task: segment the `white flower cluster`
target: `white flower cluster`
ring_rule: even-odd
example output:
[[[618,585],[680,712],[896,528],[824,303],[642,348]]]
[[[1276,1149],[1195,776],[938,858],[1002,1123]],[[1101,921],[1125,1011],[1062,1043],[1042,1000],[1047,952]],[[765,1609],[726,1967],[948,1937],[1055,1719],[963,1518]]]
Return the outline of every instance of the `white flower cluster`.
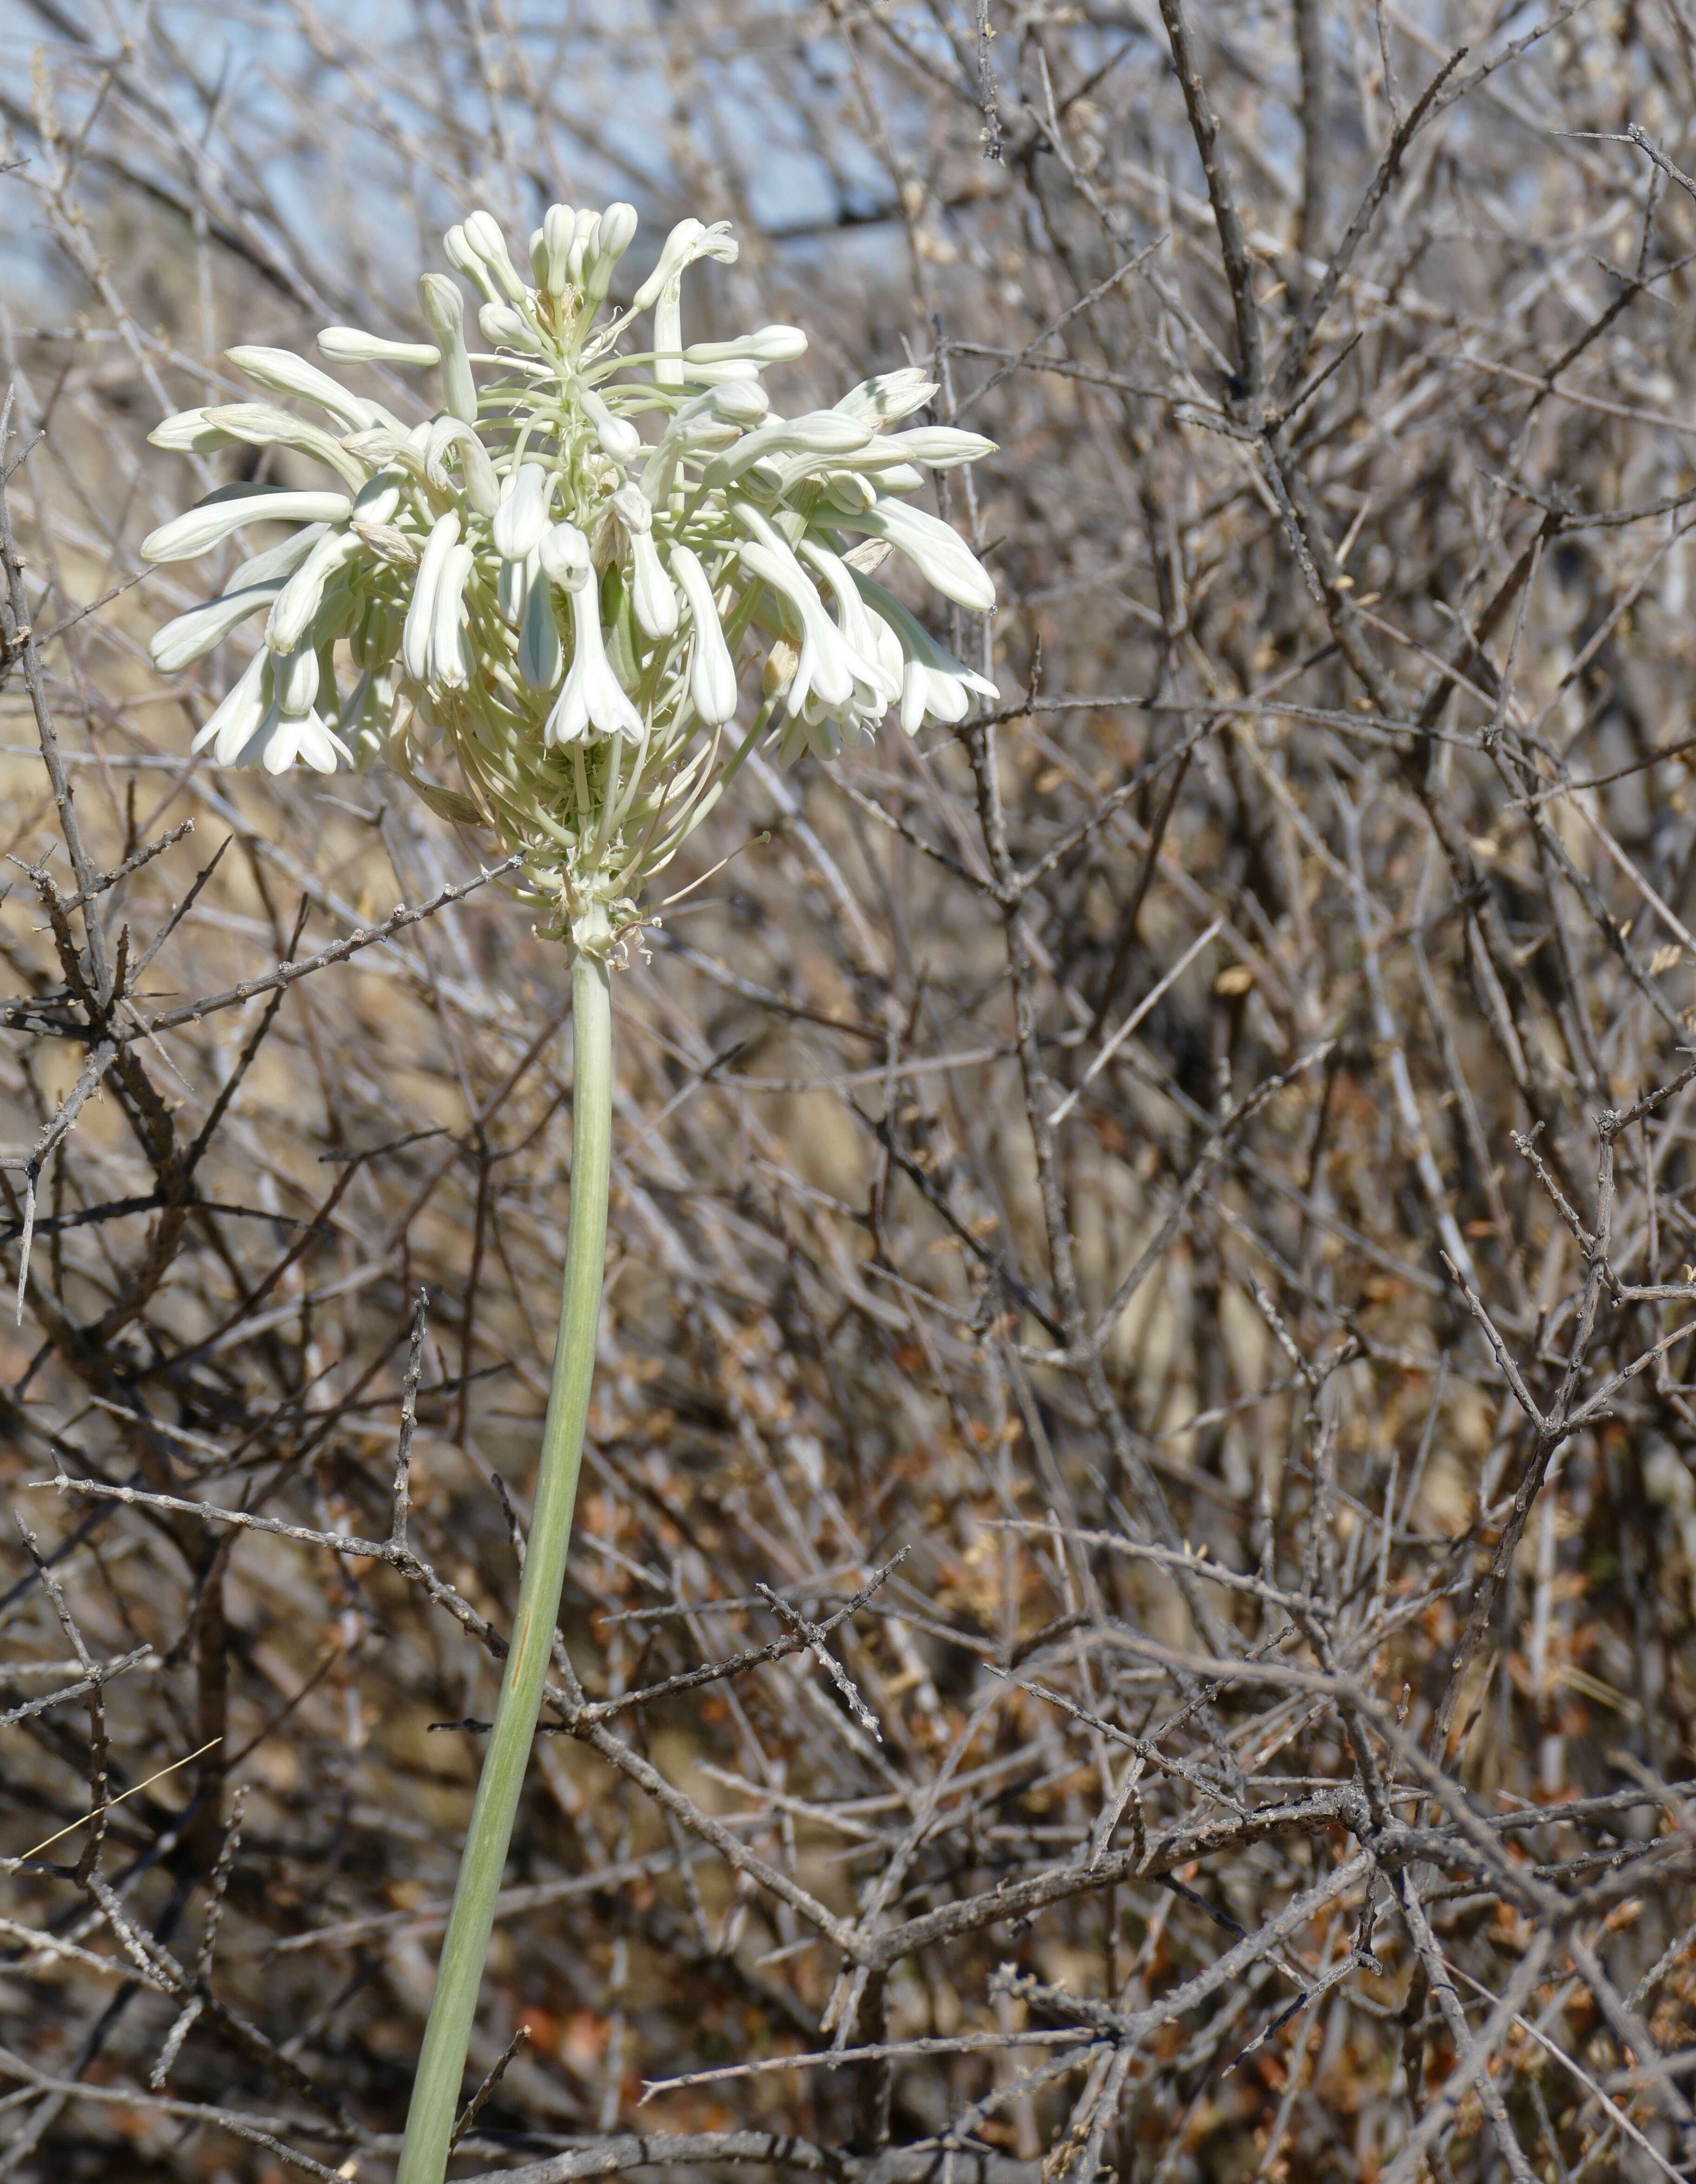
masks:
[[[773,412],[761,373],[806,349],[800,330],[775,325],[732,341],[683,344],[679,284],[696,260],[737,254],[724,224],[681,223],[625,310],[606,308],[614,268],[637,232],[634,210],[616,203],[597,214],[555,204],[531,238],[527,275],[489,214],[476,211],[444,238],[448,261],[478,290],[483,351],[467,348],[463,291],[448,276],[427,273],[418,292],[431,342],[399,343],[338,326],[317,339],[329,360],[440,368],[443,407],[413,427],[289,351],[248,346],[228,355],[261,393],[314,404],[331,422],[312,423],[271,399],[189,410],[159,426],[153,444],[183,452],[278,446],[320,463],[335,481],[321,491],[243,482],[221,488],[145,539],[146,559],[175,563],[203,554],[249,524],[289,524],[292,534],[238,568],[223,595],[162,627],[151,645],[157,666],[178,671],[262,612],[265,644],[195,738],[220,763],[334,767],[382,755],[444,816],[488,827],[524,859],[524,894],[581,945],[610,945],[640,891],[710,808],[781,700],[783,759],[869,737],[891,705],[911,735],[927,717],[953,722],[996,688],[946,653],[871,573],[893,547],[947,599],[979,612],[994,605],[992,581],[949,525],[908,502],[924,474],[991,453],[988,440],[948,427],[893,430],[937,392],[919,370],[901,370],[860,384],[832,408],[785,419]],[[738,739],[739,660],[761,654],[767,703]],[[460,786],[449,790],[419,770],[434,749],[451,750]],[[620,352],[635,320],[652,310],[650,348]]]

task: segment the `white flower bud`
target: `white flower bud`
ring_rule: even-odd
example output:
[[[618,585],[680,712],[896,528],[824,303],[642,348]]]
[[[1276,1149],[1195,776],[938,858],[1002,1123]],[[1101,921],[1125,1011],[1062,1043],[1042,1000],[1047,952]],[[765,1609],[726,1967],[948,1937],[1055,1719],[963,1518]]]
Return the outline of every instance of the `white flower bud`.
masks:
[[[680,404],[672,422],[675,427],[706,415],[745,430],[759,424],[770,413],[769,396],[756,377],[717,383]]]
[[[616,460],[628,461],[644,447],[639,432],[629,421],[615,416],[599,393],[590,387],[582,388],[579,398],[582,408],[594,426],[602,450]]]
[[[874,431],[898,421],[929,403],[940,390],[937,383],[928,379],[922,369],[907,368],[873,376],[854,387],[834,405],[839,411],[863,419]]]
[[[492,521],[492,539],[496,551],[510,562],[522,562],[538,547],[550,526],[549,502],[558,479],[558,474],[540,463],[525,462],[507,480],[502,499]]]
[[[271,581],[234,590],[178,616],[155,631],[148,648],[153,664],[164,673],[176,674],[215,648],[244,620],[276,598],[281,582]]]
[[[775,419],[744,437],[736,447],[708,465],[703,481],[711,487],[731,484],[755,464],[772,456],[792,454],[840,459],[864,446],[871,437],[868,426],[856,420],[828,410],[810,413],[793,420]]]
[[[229,361],[248,380],[269,392],[293,396],[315,403],[342,422],[345,432],[357,432],[397,422],[382,405],[352,394],[331,376],[288,351],[259,346],[241,346],[225,352]]]
[[[361,541],[348,532],[335,532],[323,536],[277,595],[266,623],[266,643],[274,652],[291,655],[302,643],[322,602],[326,585],[336,573],[361,554]]]
[[[172,452],[200,454],[216,451],[232,443],[229,433],[207,422],[207,410],[198,407],[166,418],[147,436],[149,445]]]
[[[993,580],[951,526],[924,511],[895,501],[879,499],[869,510],[842,516],[845,527],[885,540],[904,555],[940,593],[971,611],[993,610],[996,595]]]
[[[565,521],[554,526],[538,546],[539,566],[551,582],[571,594],[577,593],[592,575],[592,560],[586,537],[576,525]]]
[[[946,426],[923,426],[907,432],[880,437],[868,452],[868,461],[911,462],[934,470],[945,469],[985,459],[997,451],[997,443],[980,435]]]
[[[591,263],[599,246],[600,214],[584,208],[576,214],[572,240],[567,256],[567,277],[570,287],[581,289],[584,283],[586,269]]]
[[[728,341],[691,344],[683,353],[688,364],[706,365],[745,359],[762,366],[796,360],[806,353],[808,344],[806,334],[800,327],[775,323]]]
[[[694,630],[689,677],[690,699],[697,715],[708,726],[717,726],[734,717],[738,698],[737,676],[712,592],[701,562],[691,550],[680,544],[672,547],[670,556],[671,571],[683,591]]]
[[[344,494],[325,492],[297,491],[245,482],[217,489],[198,506],[151,532],[141,544],[142,558],[157,564],[195,559],[251,521],[343,522],[351,511],[351,500]]]
[[[468,241],[463,226],[456,224],[447,231],[443,238],[444,254],[453,266],[471,281],[486,302],[499,301],[498,291],[487,265]]]
[[[656,640],[673,634],[678,625],[678,606],[675,590],[667,576],[652,535],[652,510],[639,487],[627,485],[613,496],[611,506],[629,538],[632,560],[632,605],[637,621],[646,635]]]
[[[441,491],[448,489],[449,482],[445,464],[450,453],[458,450],[467,499],[478,513],[492,517],[500,504],[500,484],[487,450],[474,428],[457,418],[441,418],[430,427],[424,465],[425,476]]]
[[[506,241],[498,223],[486,210],[472,211],[463,224],[462,231],[466,244],[485,265],[514,303],[522,303],[529,290],[510,259]]]
[[[268,404],[237,404],[209,409],[205,413],[207,423],[229,436],[231,441],[258,448],[279,445],[304,454],[330,468],[351,491],[358,492],[365,482],[366,468],[325,429]]]
[[[315,339],[320,354],[341,363],[382,363],[393,365],[428,366],[441,362],[440,350],[433,344],[407,343],[382,338],[350,326],[333,326],[321,330]]]
[[[717,364],[697,365],[683,364],[678,366],[678,384],[711,387],[724,384],[758,382],[760,366],[756,363],[747,359],[734,359]]]
[[[463,329],[464,305],[460,292],[453,281],[442,275],[425,274],[417,284],[421,311],[439,346],[443,375],[444,405],[451,414],[475,424],[478,409],[477,394],[467,354]]]
[[[540,354],[545,346],[540,334],[526,315],[513,305],[497,301],[483,304],[478,312],[478,323],[484,338],[494,347],[517,348]]]
[[[605,298],[616,265],[628,248],[637,231],[639,222],[634,208],[622,201],[608,207],[601,215],[593,262],[585,261],[583,287],[586,308],[593,309]]]
[[[407,675],[419,682],[424,681],[429,664],[429,649],[436,595],[447,556],[459,540],[460,527],[459,515],[451,510],[440,516],[432,527],[421,557],[404,625],[402,641],[402,660]]]
[[[462,543],[453,545],[444,558],[434,595],[428,643],[428,680],[445,688],[463,688],[469,679],[470,664],[465,642],[466,623],[464,595],[475,562],[471,547]]]
[[[707,228],[692,217],[678,224],[668,234],[657,265],[633,297],[632,309],[639,313],[657,303],[666,287],[677,280],[688,265],[707,255],[726,264],[735,262],[739,248],[728,231],[728,222],[720,221]]]

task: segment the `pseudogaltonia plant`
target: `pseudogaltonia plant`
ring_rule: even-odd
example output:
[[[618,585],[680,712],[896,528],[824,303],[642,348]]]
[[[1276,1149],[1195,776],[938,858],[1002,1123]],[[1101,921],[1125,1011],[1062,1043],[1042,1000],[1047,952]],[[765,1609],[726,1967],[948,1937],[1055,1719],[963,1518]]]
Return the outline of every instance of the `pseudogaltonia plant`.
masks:
[[[161,628],[151,648],[160,669],[178,671],[263,614],[263,642],[194,739],[220,763],[321,770],[382,757],[446,818],[488,829],[519,865],[517,889],[572,952],[574,1066],[571,1195],[561,1323],[519,1600],[414,2086],[396,2184],[442,2184],[501,1874],[541,1702],[559,1608],[592,1374],[603,1271],[611,1138],[611,1022],[608,964],[641,915],[643,889],[706,816],[780,706],[779,755],[835,756],[847,741],[868,739],[892,705],[909,735],[927,718],[953,723],[996,687],[942,649],[873,573],[894,548],[946,599],[976,612],[994,606],[991,580],[949,525],[911,504],[925,473],[986,455],[990,443],[950,427],[898,428],[938,391],[918,370],[867,380],[831,408],[785,419],[773,412],[761,374],[805,350],[800,330],[774,325],[733,341],[684,344],[679,285],[692,263],[736,255],[724,225],[680,224],[626,308],[608,307],[612,276],[638,226],[628,205],[594,213],[555,205],[531,238],[527,277],[489,214],[477,211],[445,237],[447,259],[478,292],[482,352],[467,347],[463,290],[439,273],[419,282],[428,343],[399,343],[332,326],[317,344],[332,362],[439,369],[441,407],[413,426],[290,352],[246,346],[229,358],[267,399],[188,410],[158,428],[154,443],[187,453],[275,445],[318,463],[329,476],[321,489],[246,482],[221,487],[143,542],[152,562],[190,560],[252,525],[290,526],[288,535],[238,567],[222,595]],[[743,668],[759,661],[762,699],[741,728]],[[310,404],[328,423],[297,416],[278,398]],[[650,310],[649,347],[634,347],[633,328]]]
[[[926,471],[981,458],[991,443],[948,426],[899,427],[938,391],[920,370],[898,370],[858,385],[833,407],[785,419],[773,410],[761,374],[806,349],[801,330],[774,325],[730,341],[684,344],[678,297],[683,274],[699,259],[736,256],[724,225],[680,224],[626,309],[606,305],[614,270],[637,231],[634,210],[618,203],[599,214],[555,205],[531,238],[527,276],[486,211],[448,231],[445,256],[479,292],[483,354],[467,349],[462,289],[440,273],[419,282],[429,343],[397,343],[337,326],[317,337],[330,360],[440,368],[441,408],[411,426],[292,352],[249,346],[228,353],[234,366],[269,399],[187,410],[153,433],[154,444],[187,452],[276,445],[322,465],[321,490],[242,482],[221,488],[143,542],[150,561],[188,560],[252,524],[290,525],[290,535],[237,568],[222,596],[168,623],[153,641],[156,665],[180,671],[262,613],[265,641],[194,740],[220,763],[332,769],[381,755],[446,817],[485,827],[523,861],[523,890],[550,930],[599,950],[633,921],[642,888],[713,804],[752,738],[735,734],[742,660],[763,654],[767,689],[782,701],[781,756],[835,756],[845,742],[868,738],[892,705],[909,735],[928,717],[951,723],[995,686],[952,658],[872,573],[892,547],[948,599],[978,611],[994,604],[992,582],[951,526],[910,503]],[[427,777],[427,753],[445,744],[458,767],[457,789]],[[650,346],[630,347],[635,321],[651,309]],[[329,421],[292,415],[274,398],[296,398]]]

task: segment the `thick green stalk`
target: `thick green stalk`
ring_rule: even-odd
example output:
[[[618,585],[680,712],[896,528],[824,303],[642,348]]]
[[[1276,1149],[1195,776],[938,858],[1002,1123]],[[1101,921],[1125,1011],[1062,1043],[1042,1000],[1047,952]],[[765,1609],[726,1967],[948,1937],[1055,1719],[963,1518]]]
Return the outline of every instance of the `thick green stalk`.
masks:
[[[574,1075],[571,1195],[561,1310],[536,1494],[515,1627],[462,1857],[412,2096],[396,2184],[443,2184],[499,1885],[542,1699],[563,1582],[593,1371],[604,1269],[611,1140],[611,1030],[609,979],[605,963],[579,953],[573,971]]]

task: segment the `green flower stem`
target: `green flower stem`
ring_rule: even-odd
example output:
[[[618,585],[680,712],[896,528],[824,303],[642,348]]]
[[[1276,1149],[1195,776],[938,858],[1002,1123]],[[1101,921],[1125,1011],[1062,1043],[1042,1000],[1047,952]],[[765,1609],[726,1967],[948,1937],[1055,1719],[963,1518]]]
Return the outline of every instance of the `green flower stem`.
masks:
[[[396,2184],[443,2184],[497,1897],[541,1703],[564,1578],[594,1365],[604,1271],[611,1142],[611,1023],[608,972],[604,962],[580,952],[573,969],[574,1075],[571,1195],[561,1310],[533,1517],[513,1634],[460,1869],[413,2091]]]

